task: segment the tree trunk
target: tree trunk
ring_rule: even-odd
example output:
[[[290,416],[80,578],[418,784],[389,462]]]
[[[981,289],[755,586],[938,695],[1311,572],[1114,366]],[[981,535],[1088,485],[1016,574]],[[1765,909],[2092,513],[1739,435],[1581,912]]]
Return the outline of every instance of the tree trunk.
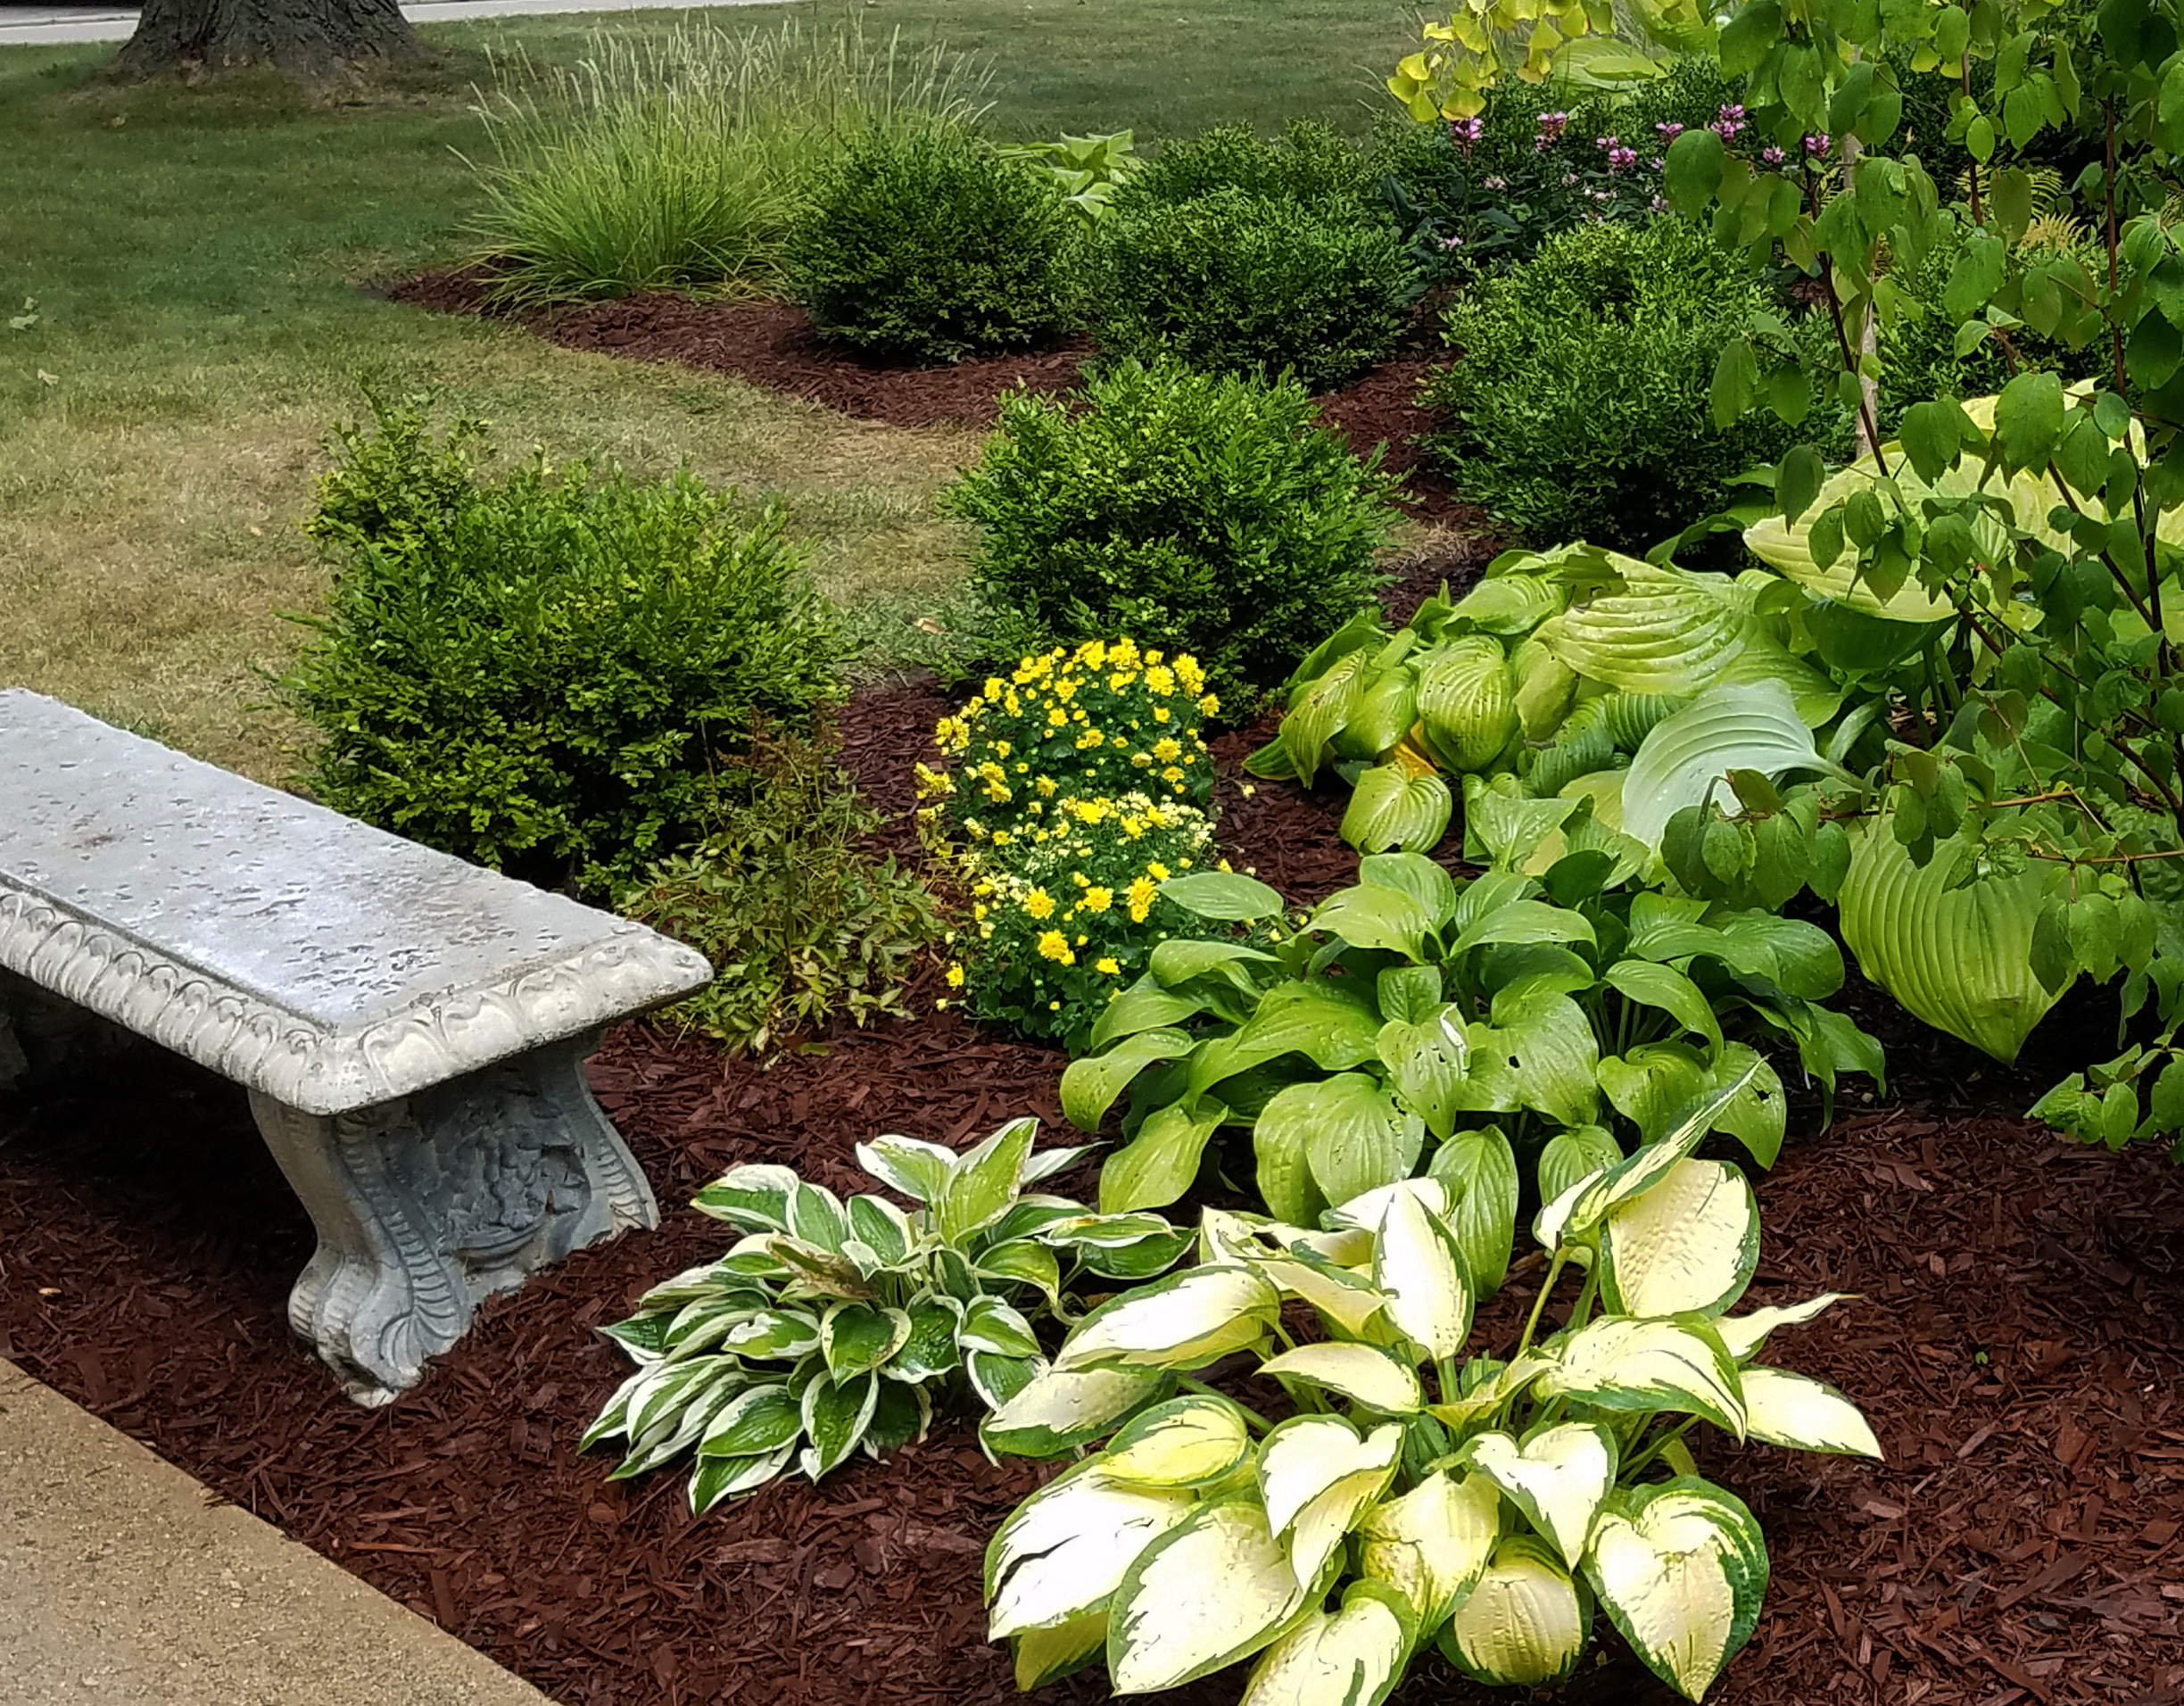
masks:
[[[213,73],[252,65],[269,65],[293,75],[320,80],[376,64],[420,57],[425,50],[394,0],[145,0],[136,29],[114,62],[123,76],[147,77],[178,70]]]

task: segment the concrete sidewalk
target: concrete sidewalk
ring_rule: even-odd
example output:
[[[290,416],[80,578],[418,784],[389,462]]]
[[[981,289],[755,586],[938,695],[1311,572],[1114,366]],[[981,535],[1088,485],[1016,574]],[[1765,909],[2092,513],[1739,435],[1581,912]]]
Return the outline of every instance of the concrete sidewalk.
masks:
[[[0,4],[0,46],[127,41],[136,30],[136,11],[93,5],[21,7]],[[641,11],[676,11],[774,3],[771,0],[685,0],[678,5],[661,5],[658,0],[406,0],[401,10],[412,23],[420,24],[498,17],[588,12],[621,13]]]
[[[547,1697],[438,1628],[236,1506],[218,1504],[200,1484],[3,1360],[0,1363],[0,1706],[552,1706]]]

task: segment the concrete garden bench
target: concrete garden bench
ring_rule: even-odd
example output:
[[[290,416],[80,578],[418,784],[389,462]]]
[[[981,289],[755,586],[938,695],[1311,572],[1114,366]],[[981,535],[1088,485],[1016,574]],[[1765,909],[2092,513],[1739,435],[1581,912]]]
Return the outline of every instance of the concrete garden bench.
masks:
[[[259,1130],[316,1225],[319,1245],[290,1296],[290,1321],[361,1404],[387,1403],[463,1334],[480,1300],[583,1246],[658,1220],[648,1181],[590,1093],[580,1068],[605,1025],[700,988],[712,974],[703,957],[647,929],[432,850],[185,757],[38,694],[0,691],[0,1084],[91,1049],[115,1027],[246,1086]]]

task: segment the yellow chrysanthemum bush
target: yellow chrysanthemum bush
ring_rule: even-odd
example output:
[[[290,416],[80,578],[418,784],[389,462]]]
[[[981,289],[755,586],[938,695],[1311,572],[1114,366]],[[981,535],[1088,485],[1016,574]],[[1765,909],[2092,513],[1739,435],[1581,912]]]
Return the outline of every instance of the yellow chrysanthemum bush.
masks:
[[[1204,923],[1157,893],[1162,881],[1216,864],[1210,808],[1214,778],[1202,722],[1219,708],[1195,660],[1123,640],[1090,642],[1022,658],[1005,677],[996,677],[936,731],[945,767],[919,766],[922,827],[939,857],[954,868],[971,905],[948,976],[967,1007],[1030,1035],[1083,1044],[1108,1000],[1144,969],[1153,948],[1172,933],[1200,933]]]

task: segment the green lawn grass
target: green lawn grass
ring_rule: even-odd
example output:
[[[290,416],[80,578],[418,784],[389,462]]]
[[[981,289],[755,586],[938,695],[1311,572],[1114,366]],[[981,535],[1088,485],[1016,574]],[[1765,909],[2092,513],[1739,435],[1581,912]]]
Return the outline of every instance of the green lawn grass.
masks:
[[[360,374],[441,388],[451,404],[491,418],[505,449],[596,457],[656,472],[686,458],[708,478],[783,497],[813,542],[815,574],[880,637],[945,603],[956,579],[956,535],[931,512],[933,487],[976,450],[970,434],[877,427],[719,377],[563,351],[516,329],[389,304],[358,285],[459,256],[476,188],[462,158],[484,147],[468,101],[493,54],[526,54],[534,66],[577,61],[592,30],[660,30],[683,13],[485,21],[427,30],[440,62],[376,87],[318,94],[255,77],[200,89],[118,87],[103,77],[109,48],[0,48],[0,321],[36,315],[0,341],[0,685],[30,685],[269,780],[289,771],[294,731],[269,706],[261,670],[279,666],[297,632],[282,616],[319,603],[325,571],[298,531],[331,421],[358,410]],[[864,21],[991,54],[998,65],[990,129],[1005,137],[1131,126],[1146,139],[1242,119],[1270,130],[1294,116],[1318,116],[1355,130],[1369,123],[1375,69],[1390,64],[1412,29],[1409,8],[1376,0],[889,0]],[[706,17],[763,27],[790,9],[757,6]]]

